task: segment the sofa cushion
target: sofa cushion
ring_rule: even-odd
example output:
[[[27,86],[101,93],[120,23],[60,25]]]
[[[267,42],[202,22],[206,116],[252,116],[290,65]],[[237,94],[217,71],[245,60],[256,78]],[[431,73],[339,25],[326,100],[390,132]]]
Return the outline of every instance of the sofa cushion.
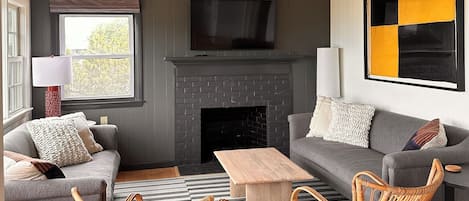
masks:
[[[92,161],[76,165],[61,168],[67,178],[80,178],[85,176],[95,178],[101,178],[105,180],[107,184],[107,195],[106,195],[108,199],[112,197],[113,187],[114,181],[117,175],[120,162],[120,156],[117,151],[113,150],[104,150],[104,151],[96,153],[92,155],[93,159]]]
[[[377,110],[373,118],[370,133],[370,148],[385,154],[401,151],[408,141],[417,130],[428,121],[419,119],[390,112],[382,111]]]
[[[29,132],[25,124],[22,124],[22,125],[16,128],[8,133],[4,136],[4,150],[6,150],[18,153],[29,156],[34,158],[38,158],[38,154],[33,141]]]
[[[384,156],[382,153],[366,148],[336,142],[326,141],[320,138],[314,137],[309,138],[303,138],[293,141],[291,145],[291,151],[308,159],[317,164],[339,178],[343,181],[347,181],[351,183],[354,175],[358,172],[368,170],[380,175],[382,171],[382,160]]]

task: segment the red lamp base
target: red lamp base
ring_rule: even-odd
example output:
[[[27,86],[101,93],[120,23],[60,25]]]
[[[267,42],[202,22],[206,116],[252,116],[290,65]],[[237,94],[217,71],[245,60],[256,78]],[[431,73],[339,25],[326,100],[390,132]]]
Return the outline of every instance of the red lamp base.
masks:
[[[60,116],[61,114],[61,98],[58,86],[50,86],[52,87],[48,87],[46,92],[45,93],[45,116],[47,117],[51,117]]]

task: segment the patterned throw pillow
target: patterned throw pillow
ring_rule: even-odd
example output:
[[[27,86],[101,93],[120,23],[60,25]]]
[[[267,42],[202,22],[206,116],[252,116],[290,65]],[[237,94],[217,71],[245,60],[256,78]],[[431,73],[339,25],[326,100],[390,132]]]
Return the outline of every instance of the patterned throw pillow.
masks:
[[[311,119],[309,133],[305,136],[308,137],[322,137],[328,133],[328,129],[331,121],[332,116],[331,107],[331,99],[326,97],[318,96],[317,101],[313,115]]]
[[[418,129],[408,142],[402,151],[413,150],[420,150],[432,148],[445,147],[447,144],[447,138],[445,130],[443,125],[441,124],[439,119],[434,119]]]
[[[92,160],[92,158],[79,136],[77,130],[72,121],[60,119],[41,119],[37,120],[34,120],[28,123],[27,126],[41,159],[53,162],[60,167],[82,163]]]
[[[89,129],[86,117],[84,113],[82,112],[76,112],[78,113],[74,113],[61,116],[62,117],[59,118],[73,121],[75,127],[78,131],[80,137],[89,153],[91,154],[99,152],[103,150],[103,147],[95,141],[94,136],[90,129]]]
[[[342,103],[337,101],[333,101],[331,105],[332,114],[332,118],[331,123],[329,127],[329,132],[324,137],[325,140],[339,142],[362,147],[368,148],[369,144],[369,131],[371,126],[371,122],[374,115],[375,109],[373,106],[368,105],[356,104]]]

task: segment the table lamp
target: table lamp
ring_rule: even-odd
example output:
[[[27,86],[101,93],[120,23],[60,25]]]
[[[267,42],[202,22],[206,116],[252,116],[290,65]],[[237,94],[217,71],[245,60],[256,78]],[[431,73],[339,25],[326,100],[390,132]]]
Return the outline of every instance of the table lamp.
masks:
[[[52,56],[50,57],[36,57],[32,58],[32,64],[33,86],[38,87],[47,87],[45,94],[45,117],[61,116],[61,99],[60,86],[71,83],[71,64],[72,62],[71,57],[61,56]]]
[[[330,98],[336,98],[341,97],[340,84],[340,77],[339,54],[339,48],[318,48],[317,51],[317,95]]]

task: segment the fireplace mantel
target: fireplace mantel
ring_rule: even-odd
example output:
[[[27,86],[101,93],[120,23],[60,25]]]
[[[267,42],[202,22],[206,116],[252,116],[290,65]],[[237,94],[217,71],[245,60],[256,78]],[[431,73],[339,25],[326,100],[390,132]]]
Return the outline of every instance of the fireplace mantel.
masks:
[[[231,64],[236,63],[234,64],[241,63],[260,63],[258,64],[267,63],[290,63],[302,59],[313,58],[313,56],[301,55],[273,55],[271,56],[198,56],[176,57],[165,57],[164,60],[168,62],[171,62],[177,66],[182,65],[188,65],[195,64],[193,65],[202,64],[217,64],[224,63]]]

